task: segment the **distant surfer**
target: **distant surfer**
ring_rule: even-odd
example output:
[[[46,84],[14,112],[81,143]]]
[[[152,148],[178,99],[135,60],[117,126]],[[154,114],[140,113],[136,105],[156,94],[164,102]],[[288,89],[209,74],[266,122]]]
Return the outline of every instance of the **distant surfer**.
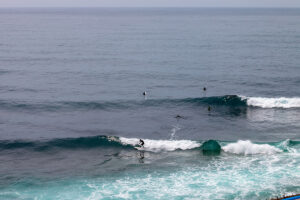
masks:
[[[206,92],[207,88],[205,87],[203,87],[203,96],[205,97],[206,96]]]
[[[211,111],[211,107],[209,105],[208,107],[208,111]]]
[[[176,115],[175,117],[177,120],[182,119],[184,119],[184,117],[180,115]]]
[[[142,147],[144,147],[144,142],[141,138],[139,141],[139,145]]]
[[[145,90],[142,94],[144,95],[142,96],[147,96],[145,95],[147,94]]]

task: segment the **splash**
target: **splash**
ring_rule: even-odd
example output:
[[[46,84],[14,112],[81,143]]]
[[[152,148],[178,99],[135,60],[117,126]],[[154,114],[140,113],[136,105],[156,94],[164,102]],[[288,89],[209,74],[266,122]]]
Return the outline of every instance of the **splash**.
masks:
[[[143,150],[148,151],[154,152],[167,151],[184,150],[193,149],[201,146],[201,144],[195,141],[187,140],[156,140],[144,139],[145,144],[144,145]],[[128,138],[120,137],[120,141],[125,145],[130,145],[135,146],[138,144],[139,140],[140,139],[134,138]]]
[[[299,108],[300,106],[300,98],[296,97],[292,98],[283,97],[275,98],[255,97],[241,97],[242,99],[246,99],[247,101],[247,105],[249,106],[265,108]]]
[[[140,150],[152,152],[162,152],[164,151],[169,152],[179,150],[194,150],[201,151],[205,150],[212,151],[219,151],[221,145],[221,150],[228,153],[248,155],[251,154],[272,154],[284,152],[297,153],[299,148],[300,142],[298,141],[287,140],[275,143],[255,144],[248,140],[244,141],[240,140],[236,142],[225,142],[213,140],[204,141],[182,140],[154,140],[141,138],[145,141],[144,147],[140,148],[139,143],[139,138],[131,138],[112,136],[107,136],[103,135],[101,136],[96,136],[73,138],[58,138],[50,140],[38,140],[34,141],[18,140],[0,140],[0,150],[8,150],[21,149],[35,151],[50,151],[53,149],[69,149],[73,150],[80,149],[103,148],[117,148],[127,150]]]
[[[239,141],[235,143],[231,143],[221,148],[226,152],[236,154],[250,155],[253,154],[273,154],[277,153],[282,152],[282,150],[268,144],[255,144],[248,140],[244,141],[243,140],[239,140]]]

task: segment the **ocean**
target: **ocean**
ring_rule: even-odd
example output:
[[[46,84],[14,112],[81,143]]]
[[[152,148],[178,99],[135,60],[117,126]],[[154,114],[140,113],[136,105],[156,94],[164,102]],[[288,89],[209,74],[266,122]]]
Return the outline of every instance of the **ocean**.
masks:
[[[194,199],[263,200],[280,196],[300,193],[300,9],[223,8],[1,8],[0,16],[0,200],[40,200],[161,199]],[[144,141],[144,148],[138,145],[140,138]],[[205,151],[205,144],[210,143],[209,152]]]

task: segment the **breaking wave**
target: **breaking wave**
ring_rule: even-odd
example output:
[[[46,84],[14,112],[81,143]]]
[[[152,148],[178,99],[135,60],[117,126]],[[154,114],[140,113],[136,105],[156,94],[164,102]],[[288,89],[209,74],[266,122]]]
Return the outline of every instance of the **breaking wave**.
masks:
[[[248,140],[244,141],[240,140],[239,141],[235,143],[231,143],[227,145],[222,148],[225,152],[236,154],[242,154],[246,155],[257,154],[273,154],[277,153],[282,152],[282,150],[268,144],[255,144]]]
[[[195,142],[197,141],[185,140],[156,140],[144,139],[145,144],[144,145],[143,150],[148,151],[156,152],[163,151],[167,151],[184,150],[193,149],[201,146],[201,143]],[[139,143],[139,139],[135,138],[127,138],[121,137],[120,140],[123,144],[128,145],[128,144],[134,146]]]
[[[158,99],[139,100],[134,100],[102,101],[78,101],[44,102],[24,102],[10,101],[0,100],[0,109],[17,110],[40,111],[48,111],[71,110],[101,110],[124,109],[130,109],[144,107],[154,107],[163,106],[167,107],[188,106],[205,106],[209,105],[216,106],[243,107],[251,106],[249,107],[271,108],[296,108],[300,107],[300,98],[296,97],[291,98],[283,97],[276,98],[258,97],[250,97],[234,95],[226,95],[224,96],[220,96],[204,97],[194,98],[172,99]]]
[[[39,141],[26,141],[22,140],[14,141],[4,140],[0,141],[0,151],[18,149],[23,149],[37,151],[49,151],[52,149],[72,149],[74,150],[79,149],[102,148],[116,148],[132,150],[140,150],[152,152],[163,152],[161,151],[169,152],[179,150],[201,150],[203,144],[205,144],[205,141],[181,140],[159,140],[143,139],[145,143],[143,147],[139,147],[139,138],[130,138],[111,136],[93,136],[91,137],[67,138]],[[300,145],[300,141],[295,141],[287,140],[277,143],[256,144],[248,140],[244,141],[240,140],[236,142],[230,142],[214,141],[221,145],[221,150],[227,153],[246,155],[257,154],[272,154],[284,152],[296,152],[299,151],[293,147]],[[215,151],[218,151],[217,147]]]
[[[250,106],[265,108],[299,108],[300,106],[300,98],[296,97],[292,98],[283,97],[275,98],[254,97],[242,97],[242,99],[246,99],[247,101],[247,105]]]

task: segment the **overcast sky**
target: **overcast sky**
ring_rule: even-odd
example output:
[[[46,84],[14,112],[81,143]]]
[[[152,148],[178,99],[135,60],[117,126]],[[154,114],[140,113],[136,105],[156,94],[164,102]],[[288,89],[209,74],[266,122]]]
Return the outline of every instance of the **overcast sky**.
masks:
[[[0,7],[300,7],[300,0],[0,0]]]

